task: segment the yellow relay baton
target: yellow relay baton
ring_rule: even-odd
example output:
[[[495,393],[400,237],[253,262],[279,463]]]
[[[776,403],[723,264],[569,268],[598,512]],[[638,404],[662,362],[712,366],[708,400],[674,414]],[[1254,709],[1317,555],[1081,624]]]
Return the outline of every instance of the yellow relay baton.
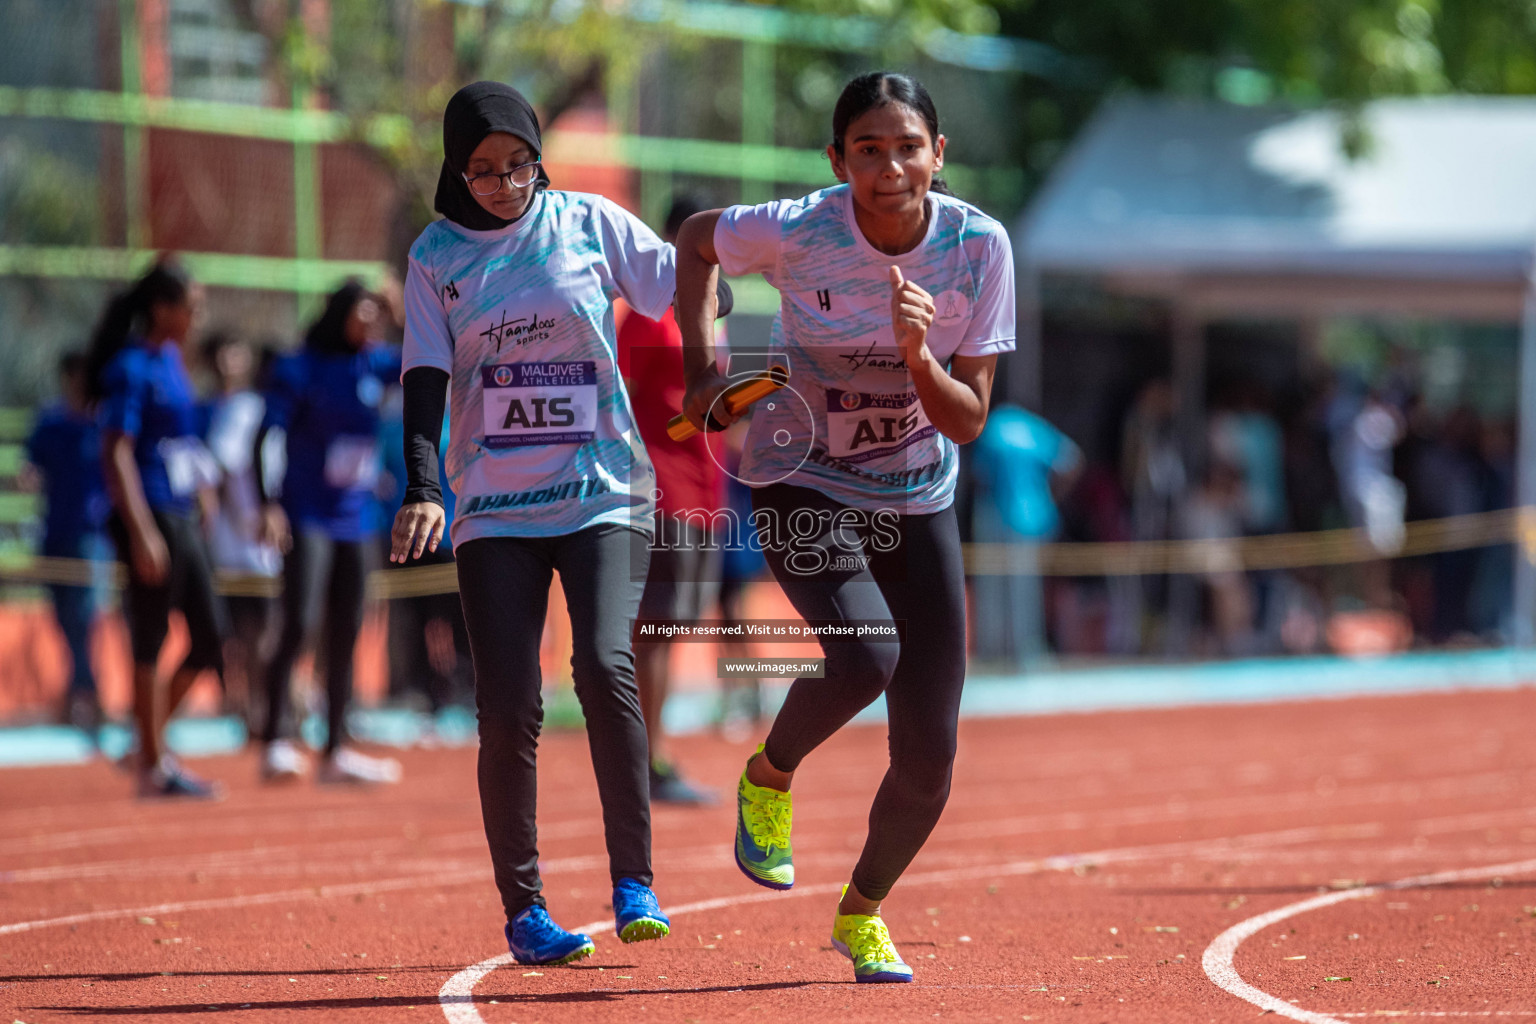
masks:
[[[719,400],[733,417],[739,417],[754,403],[787,385],[789,378],[789,370],[781,366],[772,366],[764,373],[740,381],[726,388]],[[667,434],[675,441],[685,441],[700,432],[681,412],[670,420],[667,427]]]

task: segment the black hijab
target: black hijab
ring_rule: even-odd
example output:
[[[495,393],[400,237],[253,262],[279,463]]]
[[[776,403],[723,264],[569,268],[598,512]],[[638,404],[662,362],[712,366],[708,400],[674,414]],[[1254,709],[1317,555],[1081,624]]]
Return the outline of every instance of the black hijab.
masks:
[[[543,152],[537,116],[529,102],[516,89],[498,82],[482,81],[461,88],[448,102],[443,119],[444,158],[434,202],[435,209],[454,222],[472,230],[495,230],[513,223],[489,212],[479,205],[462,176],[475,149],[486,136],[495,132],[507,132],[525,141],[539,157]],[[548,188],[549,180],[541,165],[534,189]]]

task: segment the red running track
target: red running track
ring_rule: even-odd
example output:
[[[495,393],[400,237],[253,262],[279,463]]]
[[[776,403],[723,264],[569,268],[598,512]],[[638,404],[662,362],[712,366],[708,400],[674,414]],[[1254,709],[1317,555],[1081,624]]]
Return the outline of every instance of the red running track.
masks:
[[[627,947],[600,933],[596,957],[572,968],[471,967],[505,952],[474,791],[473,751],[412,751],[403,786],[375,792],[257,786],[252,755],[205,761],[199,767],[231,784],[230,798],[215,807],[132,803],[125,779],[104,765],[0,772],[0,1021],[146,1020],[515,1022],[610,1021],[1152,1021],[1536,1019],[1536,696],[1520,691],[964,722],[953,796],[941,826],[885,907],[895,940],[918,974],[912,986],[858,986],[828,940],[836,888],[853,864],[884,759],[883,729],[848,729],[807,761],[796,782],[797,889],[780,895],[750,885],[730,861],[731,809],[656,809],[657,891],[675,919],[669,940]],[[582,736],[550,735],[543,748],[543,852],[550,909],[568,926],[608,922],[608,887],[594,787]],[[728,792],[749,747],[699,737],[678,743],[690,774]],[[1449,871],[1429,884],[1374,886]]]

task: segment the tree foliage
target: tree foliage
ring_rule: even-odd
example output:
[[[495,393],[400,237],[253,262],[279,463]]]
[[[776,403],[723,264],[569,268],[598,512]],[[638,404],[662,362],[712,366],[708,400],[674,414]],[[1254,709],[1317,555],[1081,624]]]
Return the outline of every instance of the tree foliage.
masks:
[[[1018,76],[1007,157],[1041,176],[1104,96],[1134,88],[1242,102],[1339,103],[1354,109],[1373,97],[1453,92],[1520,94],[1536,91],[1536,0],[1110,0],[791,0],[756,5],[784,11],[859,19],[882,26],[885,50],[861,59],[902,62],[917,53],[916,41],[936,28],[979,34],[997,33],[1046,44],[1089,72],[1058,78]],[[438,157],[438,115],[451,92],[465,82],[486,77],[509,81],[531,97],[547,119],[618,79],[635,81],[649,54],[664,52],[688,87],[722,111],[731,101],[719,79],[694,78],[683,62],[701,40],[668,36],[664,29],[631,17],[631,0],[487,0],[471,4],[440,0],[331,0],[328,39],[303,29],[297,10],[272,33],[284,76],[302,91],[312,89],[363,127],[378,115],[406,115],[410,130],[368,135],[376,151],[423,204],[429,199]],[[779,51],[779,133],[793,145],[812,135],[834,78],[852,63],[832,52],[818,54],[803,42]],[[714,125],[729,113],[704,117]]]
[[[1371,98],[1449,93],[1528,94],[1536,90],[1536,5],[1528,0],[1168,0],[997,0],[1001,32],[1046,43],[1063,52],[1091,61],[1097,72],[1083,89],[1036,81],[1022,85],[1027,140],[1023,160],[1036,171],[1045,171],[1080,122],[1104,96],[1126,88],[1253,103],[1338,104],[1353,112]],[[1362,136],[1347,132],[1343,144],[1348,151],[1363,145]]]

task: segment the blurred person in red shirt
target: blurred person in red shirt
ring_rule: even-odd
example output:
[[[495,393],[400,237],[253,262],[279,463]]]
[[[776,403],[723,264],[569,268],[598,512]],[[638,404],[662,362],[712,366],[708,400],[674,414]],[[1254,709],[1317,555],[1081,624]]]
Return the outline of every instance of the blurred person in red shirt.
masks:
[[[639,432],[654,467],[658,491],[656,536],[638,620],[697,620],[715,598],[722,560],[719,539],[711,536],[716,514],[726,507],[725,478],[700,433],[681,443],[667,435],[667,423],[683,406],[682,336],[671,307],[659,322],[630,311],[617,333],[619,367],[627,384]],[[650,751],[650,789],[652,801],[679,804],[713,804],[714,796],[687,783],[672,762],[661,717],[671,687],[671,640],[638,641],[634,643],[637,681]],[[674,199],[662,235],[672,244],[684,220],[707,206],[685,194]]]

